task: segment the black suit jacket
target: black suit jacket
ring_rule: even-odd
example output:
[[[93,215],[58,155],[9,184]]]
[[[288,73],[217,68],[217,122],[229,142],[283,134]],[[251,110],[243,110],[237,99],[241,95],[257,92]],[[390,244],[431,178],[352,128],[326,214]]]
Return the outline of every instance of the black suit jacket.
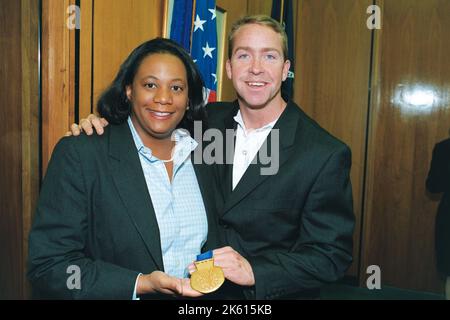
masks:
[[[435,227],[435,234],[436,254],[438,270],[445,275],[450,275],[450,139],[447,139],[435,145],[433,152],[431,164],[426,184],[428,190],[433,193],[443,193],[439,206],[436,218]]]
[[[267,299],[312,297],[321,285],[335,281],[342,277],[352,261],[352,237],[354,226],[351,186],[349,176],[351,161],[351,154],[349,148],[328,133],[309,117],[293,102],[289,102],[273,129],[279,129],[280,140],[279,157],[279,172],[274,175],[260,175],[262,164],[251,164],[234,190],[232,192],[232,165],[216,165],[218,218],[224,241],[248,259],[252,266],[256,282],[255,286],[245,291],[246,298]],[[209,106],[208,114],[211,127],[218,128],[223,132],[227,129],[236,129],[236,124],[233,118],[239,109],[236,103],[217,103]],[[270,143],[272,132],[266,140]]]
[[[41,191],[33,226],[29,238],[29,268],[28,277],[40,296],[58,298],[131,299],[137,276],[139,272],[146,274],[156,270],[164,270],[162,258],[158,225],[137,152],[128,123],[107,127],[104,135],[90,137],[84,136],[63,138],[55,147]],[[208,216],[208,239],[204,249],[217,247],[216,227],[211,218],[214,208],[210,193],[212,189],[207,166],[194,165]],[[68,290],[66,283],[69,276],[66,269],[71,265],[79,266],[82,274],[80,290]]]

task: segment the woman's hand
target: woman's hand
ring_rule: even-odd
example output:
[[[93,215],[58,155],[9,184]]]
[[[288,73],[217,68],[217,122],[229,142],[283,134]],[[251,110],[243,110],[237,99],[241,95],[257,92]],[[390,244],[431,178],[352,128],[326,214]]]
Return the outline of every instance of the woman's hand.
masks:
[[[182,279],[170,276],[163,272],[159,271],[155,271],[151,273],[146,275],[139,275],[136,293],[138,295],[150,293],[160,293],[172,295],[177,295],[187,297],[198,297],[203,295],[203,294],[191,288],[190,283],[190,279]]]

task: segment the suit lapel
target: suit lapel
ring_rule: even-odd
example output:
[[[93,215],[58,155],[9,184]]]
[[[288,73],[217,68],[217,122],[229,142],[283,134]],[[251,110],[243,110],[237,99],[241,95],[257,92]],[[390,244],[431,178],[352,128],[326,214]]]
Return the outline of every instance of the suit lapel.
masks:
[[[118,192],[127,209],[127,214],[129,215],[148,250],[150,255],[160,270],[164,270],[161,249],[159,229],[155,213],[148,190],[137,151],[129,128],[127,122],[120,125],[112,127],[110,131],[110,141],[109,152],[112,175]]]
[[[299,118],[298,107],[290,101],[269,135],[266,140],[267,145],[268,155],[271,155],[271,138],[273,134],[273,130],[279,130],[279,171],[292,152],[296,134],[297,126]],[[271,176],[269,175],[261,175],[261,169],[267,166],[258,162],[250,165],[244,174],[236,187],[230,194],[225,203],[224,210],[222,211],[223,215],[237,204],[253,190]],[[260,152],[255,156],[260,158]]]

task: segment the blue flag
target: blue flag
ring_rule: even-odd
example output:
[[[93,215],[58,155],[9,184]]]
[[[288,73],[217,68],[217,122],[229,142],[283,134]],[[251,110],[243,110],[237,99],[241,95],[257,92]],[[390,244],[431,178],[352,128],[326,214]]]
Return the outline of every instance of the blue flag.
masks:
[[[282,23],[285,29],[288,39],[288,58],[291,63],[290,69],[288,73],[288,78],[284,81],[282,85],[281,90],[282,95],[285,100],[290,100],[293,95],[294,69],[295,60],[294,59],[294,54],[295,46],[293,28],[294,24],[292,11],[293,9],[292,0],[274,0],[272,4],[272,18]],[[283,15],[281,18],[281,14]]]

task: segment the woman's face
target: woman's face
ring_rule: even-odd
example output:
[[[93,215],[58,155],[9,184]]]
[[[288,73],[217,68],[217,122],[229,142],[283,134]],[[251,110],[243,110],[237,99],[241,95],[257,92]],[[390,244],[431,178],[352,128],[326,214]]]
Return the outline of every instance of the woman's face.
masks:
[[[172,133],[184,116],[188,102],[188,84],[186,70],[182,61],[177,57],[173,55],[164,53],[160,54],[152,54],[143,59],[133,80],[132,84],[126,87],[126,94],[132,105],[131,119],[138,133],[145,143],[145,138],[170,139]]]

